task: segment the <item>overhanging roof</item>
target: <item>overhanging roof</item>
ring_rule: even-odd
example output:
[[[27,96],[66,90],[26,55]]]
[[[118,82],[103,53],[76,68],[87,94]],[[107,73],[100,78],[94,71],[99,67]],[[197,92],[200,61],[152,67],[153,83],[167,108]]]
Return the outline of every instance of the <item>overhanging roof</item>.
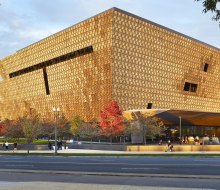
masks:
[[[161,109],[144,109],[140,110],[130,110],[126,111],[123,113],[125,117],[129,120],[132,120],[131,112],[140,112],[147,117],[148,116],[156,116],[161,119],[164,123],[166,125],[179,125],[180,123],[180,116],[181,118],[181,122],[183,126],[220,126],[220,113],[214,112],[205,112],[193,111],[181,110]]]

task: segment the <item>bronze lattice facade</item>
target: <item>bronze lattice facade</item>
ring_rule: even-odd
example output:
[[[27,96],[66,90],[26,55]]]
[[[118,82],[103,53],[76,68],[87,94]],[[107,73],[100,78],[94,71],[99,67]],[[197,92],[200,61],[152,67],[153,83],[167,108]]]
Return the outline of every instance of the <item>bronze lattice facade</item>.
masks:
[[[52,117],[52,107],[59,106],[68,119],[75,115],[79,115],[85,119],[97,118],[104,105],[113,99],[118,101],[123,110],[133,109],[156,108],[220,112],[220,50],[207,44],[201,42],[116,8],[111,9],[64,30],[16,52],[9,56],[0,60],[0,115],[1,119],[7,118],[12,119],[22,115],[34,108],[43,117]]]

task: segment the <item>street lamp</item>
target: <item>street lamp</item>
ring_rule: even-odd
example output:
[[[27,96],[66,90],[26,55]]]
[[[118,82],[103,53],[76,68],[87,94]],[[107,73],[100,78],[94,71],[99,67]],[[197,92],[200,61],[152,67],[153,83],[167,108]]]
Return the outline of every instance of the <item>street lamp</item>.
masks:
[[[57,153],[57,130],[58,122],[57,121],[59,116],[60,108],[58,107],[54,107],[53,110],[54,114],[54,118],[55,132],[55,150],[54,154],[56,157]]]
[[[179,126],[180,130],[179,128],[180,133],[179,131],[180,137],[180,143],[182,139],[181,138],[182,135],[181,132],[182,125],[181,127],[182,123],[181,119],[182,119],[180,115],[179,118]]]

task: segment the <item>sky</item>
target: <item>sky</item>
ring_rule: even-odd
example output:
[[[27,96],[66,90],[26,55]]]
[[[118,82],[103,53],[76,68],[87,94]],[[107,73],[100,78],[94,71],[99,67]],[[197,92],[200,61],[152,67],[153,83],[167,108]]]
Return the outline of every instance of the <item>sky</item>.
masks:
[[[212,20],[212,13],[202,14],[202,2],[195,2],[195,0],[0,0],[0,59],[5,57],[27,46],[64,29],[82,21],[97,14],[113,7],[117,7],[124,10],[172,29],[189,36],[216,47],[220,48],[220,30],[219,23]]]

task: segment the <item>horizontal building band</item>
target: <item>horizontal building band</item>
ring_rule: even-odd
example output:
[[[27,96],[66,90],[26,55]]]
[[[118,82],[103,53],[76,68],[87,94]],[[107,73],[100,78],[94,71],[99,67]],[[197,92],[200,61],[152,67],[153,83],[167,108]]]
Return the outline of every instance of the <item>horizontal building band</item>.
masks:
[[[94,52],[93,51],[93,47],[91,46],[89,46],[84,48],[65,54],[60,56],[43,62],[36,64],[32,66],[28,67],[25,68],[14,72],[9,74],[9,77],[12,78],[25,74],[31,72],[41,69],[45,67],[60,63],[61,62],[63,62],[77,57],[90,53]]]

